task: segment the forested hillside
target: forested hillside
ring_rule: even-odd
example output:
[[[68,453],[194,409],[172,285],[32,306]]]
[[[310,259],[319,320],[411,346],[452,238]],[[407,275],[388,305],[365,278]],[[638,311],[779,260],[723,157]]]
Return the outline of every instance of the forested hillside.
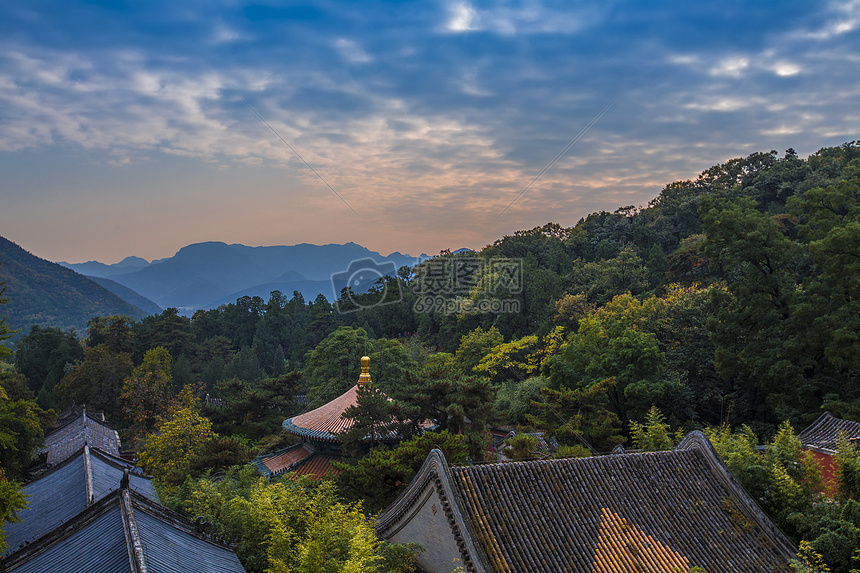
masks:
[[[374,385],[395,401],[367,401],[355,415],[361,436],[361,420],[395,419],[406,438],[425,420],[452,433],[418,437],[395,449],[356,453],[337,479],[339,495],[378,511],[410,479],[429,447],[449,448],[451,459],[480,461],[488,450],[488,425],[542,431],[558,441],[560,456],[605,453],[618,444],[647,449],[672,446],[674,430],[705,429],[732,470],[780,526],[797,541],[808,538],[837,571],[848,571],[853,547],[860,545],[860,513],[855,502],[860,465],[844,460],[856,481],[845,478],[837,501],[820,504],[822,489],[793,435],[827,409],[838,417],[860,420],[860,149],[852,142],[801,159],[793,151],[758,153],[714,166],[694,180],[669,183],[649,205],[591,214],[570,227],[552,223],[502,238],[478,252],[444,253],[412,269],[405,267],[364,295],[344,291],[338,301],[272,292],[268,298],[249,297],[184,318],[174,308],[142,319],[93,313],[84,338],[48,327],[28,332],[16,347],[14,367],[43,408],[85,403],[104,412],[130,445],[146,449],[147,439],[189,408],[208,424],[205,442],[174,459],[148,466],[179,509],[201,511],[234,498],[266,497],[268,490],[251,490],[249,475],[237,470],[224,482],[209,481],[207,471],[221,469],[283,444],[279,425],[284,418],[322,404],[353,386],[358,377],[360,356],[370,355]],[[239,553],[248,570],[264,570],[272,546],[249,541]],[[221,515],[223,530],[240,526]],[[761,439],[768,443],[765,456],[756,449]],[[295,396],[306,395],[309,405],[301,406]],[[206,394],[222,401],[195,401]]]
[[[148,315],[144,311],[120,298],[108,290],[85,277],[59,265],[34,256],[9,240],[0,236],[0,262],[3,266],[2,278],[6,283],[10,303],[5,308],[11,328],[28,330],[34,324],[65,329],[73,328],[81,332],[85,331],[88,320],[95,316],[122,314],[138,319]]]

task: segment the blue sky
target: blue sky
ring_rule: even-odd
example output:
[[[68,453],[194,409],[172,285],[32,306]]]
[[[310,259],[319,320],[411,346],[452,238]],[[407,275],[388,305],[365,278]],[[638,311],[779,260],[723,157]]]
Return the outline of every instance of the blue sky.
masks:
[[[210,240],[257,245],[357,242],[379,252],[434,253],[444,248],[480,248],[507,234],[553,221],[569,227],[591,212],[647,203],[669,182],[693,177],[716,163],[757,151],[796,149],[800,155],[859,138],[860,123],[860,0],[821,2],[460,2],[179,2],[96,2],[13,0],[0,5],[0,234],[49,260],[116,262],[127,255],[161,259],[189,243]],[[503,210],[557,154],[616,97],[604,115],[500,217]],[[279,136],[324,178],[322,182]]]

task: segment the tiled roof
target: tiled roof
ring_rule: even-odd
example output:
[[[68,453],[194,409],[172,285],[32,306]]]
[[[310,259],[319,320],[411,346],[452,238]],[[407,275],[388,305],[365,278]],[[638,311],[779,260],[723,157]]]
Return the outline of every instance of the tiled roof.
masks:
[[[7,542],[10,549],[15,549],[21,544],[38,538],[64,523],[92,503],[108,495],[119,487],[125,468],[132,468],[131,464],[104,454],[97,450],[84,447],[65,461],[39,477],[23,486],[24,493],[28,495],[29,507],[19,512],[22,522],[5,524],[4,529],[7,535]],[[131,488],[149,499],[156,500],[157,496],[149,479],[132,473],[129,480]]]
[[[336,476],[341,472],[333,467],[331,463],[336,458],[322,454],[316,453],[300,462],[293,472],[296,475],[305,475],[317,479],[321,479],[327,476]]]
[[[340,441],[338,434],[348,430],[353,423],[352,419],[342,418],[343,412],[350,407],[357,404],[357,395],[358,385],[356,384],[340,396],[320,407],[295,417],[283,421],[283,429],[290,433],[315,440],[326,441]]]
[[[296,464],[312,455],[314,451],[314,447],[300,443],[277,451],[269,454],[259,456],[252,462],[257,468],[262,475],[272,477],[289,470]]]
[[[244,569],[231,549],[197,529],[194,523],[154,503],[132,491],[126,489],[114,492],[78,514],[74,518],[33,543],[8,556],[3,562],[3,571],[22,573],[77,573],[81,571],[115,572],[190,573],[244,573]]]
[[[638,453],[574,459],[559,459],[449,468],[440,451],[433,452],[408,488],[378,517],[377,530],[386,539],[438,544],[434,539],[397,538],[397,531],[429,531],[430,524],[409,529],[404,519],[433,519],[417,507],[430,488],[440,500],[465,569],[478,572],[651,572],[687,571],[697,565],[712,573],[724,571],[773,571],[785,569],[795,550],[792,545],[755,504],[727,470],[704,435],[694,431],[673,452]]]
[[[800,433],[799,437],[804,447],[817,449],[829,453],[835,453],[837,449],[836,443],[840,433],[844,433],[850,440],[860,438],[860,423],[837,418],[828,412],[825,412],[814,422]]]
[[[252,462],[261,474],[268,477],[275,477],[287,472],[291,472],[297,475],[305,475],[319,479],[329,475],[336,475],[340,472],[331,465],[331,461],[339,458],[328,454],[319,453],[312,445],[303,443],[280,450],[268,455],[260,456]]]
[[[43,453],[47,452],[47,464],[51,466],[60,463],[77,452],[86,444],[92,447],[96,447],[109,454],[118,457],[120,453],[120,442],[117,432],[105,424],[87,415],[86,408],[82,408],[79,414],[48,434],[45,439],[45,444],[41,451]]]

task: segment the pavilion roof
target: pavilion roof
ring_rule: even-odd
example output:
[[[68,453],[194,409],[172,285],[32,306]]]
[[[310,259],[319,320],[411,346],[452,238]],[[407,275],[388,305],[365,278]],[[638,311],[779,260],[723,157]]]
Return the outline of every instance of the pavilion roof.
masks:
[[[829,412],[825,412],[809,426],[800,433],[799,437],[804,447],[815,449],[827,453],[835,453],[837,449],[837,444],[840,434],[844,434],[849,440],[860,439],[860,422],[856,422],[837,418]]]
[[[353,420],[342,416],[348,408],[357,404],[358,383],[344,393],[331,401],[313,410],[286,420],[282,423],[284,430],[289,433],[314,440],[323,441],[340,442],[339,434],[351,428]]]

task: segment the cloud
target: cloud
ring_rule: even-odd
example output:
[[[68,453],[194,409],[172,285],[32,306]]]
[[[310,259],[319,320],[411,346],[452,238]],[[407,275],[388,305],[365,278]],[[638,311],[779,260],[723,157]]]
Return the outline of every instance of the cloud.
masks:
[[[834,38],[854,31],[860,26],[860,0],[844,0],[832,2],[828,6],[830,14],[828,19],[822,26],[815,30],[807,31],[803,31],[801,35],[817,40],[829,40]]]
[[[289,228],[348,239],[352,216],[337,199],[277,136],[281,136],[360,212],[370,211],[380,234],[387,228],[393,250],[405,242],[456,240],[475,244],[552,219],[567,225],[595,210],[648,202],[671,180],[690,177],[720,161],[755,151],[795,147],[801,153],[855,138],[860,126],[855,108],[860,85],[855,69],[860,56],[847,31],[811,39],[809,31],[849,25],[857,2],[824,7],[789,2],[779,11],[756,5],[735,12],[721,3],[580,3],[531,1],[427,3],[398,8],[389,4],[324,2],[314,8],[258,6],[230,0],[205,11],[193,4],[134,4],[114,9],[89,4],[74,10],[61,2],[51,10],[0,8],[0,167],[17,181],[30,181],[19,160],[51,150],[82,150],[94,167],[119,175],[158,173],[164,164],[207,173],[211,221],[227,182],[249,195],[236,219],[271,218],[260,206],[285,201]],[[494,217],[623,89],[619,101],[497,222]],[[193,213],[202,200],[178,188],[170,204]],[[289,183],[257,185],[226,177],[234,172],[250,178],[264,172]],[[166,184],[159,180],[139,192],[155,193]],[[275,135],[243,102],[249,103],[279,135]],[[243,223],[253,236],[262,236],[252,223]],[[10,215],[0,215],[1,225],[10,225]]]
[[[710,68],[709,73],[715,76],[728,76],[738,78],[742,76],[744,71],[748,69],[750,65],[749,58],[742,56],[731,56],[718,61],[714,66]]]
[[[345,59],[350,62],[362,64],[372,62],[373,60],[363,49],[357,42],[344,38],[338,38],[335,43],[335,45]]]
[[[447,29],[453,32],[464,32],[478,29],[476,26],[477,14],[470,4],[461,2],[450,5],[449,10],[449,19],[447,23]]]

